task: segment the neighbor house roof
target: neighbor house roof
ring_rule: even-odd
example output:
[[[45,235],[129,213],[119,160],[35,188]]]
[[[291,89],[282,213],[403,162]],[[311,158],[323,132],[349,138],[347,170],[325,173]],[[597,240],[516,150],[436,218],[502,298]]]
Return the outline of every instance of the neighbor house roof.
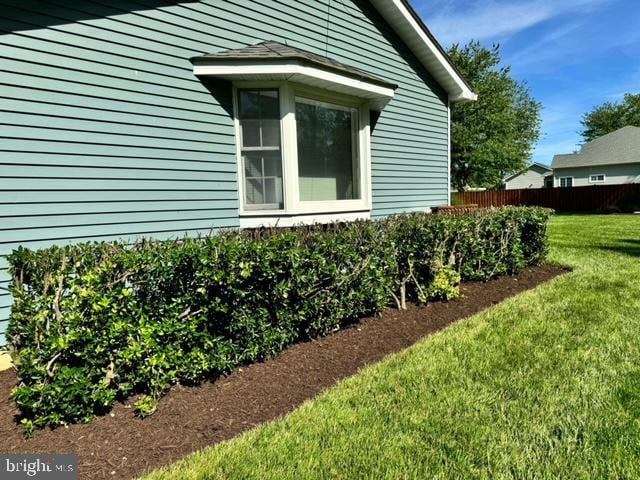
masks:
[[[552,168],[547,165],[536,162],[532,162],[532,163],[528,165],[523,169],[516,173],[509,176],[505,178],[504,179],[505,182],[510,180],[526,172],[532,168],[537,167],[547,172],[552,172]]]
[[[452,102],[473,101],[478,99],[472,88],[441,46],[406,0],[369,0],[401,39],[410,49],[425,68],[443,88]],[[313,53],[279,44],[265,47],[265,43],[272,44],[277,42],[265,42],[261,44],[192,58],[193,65],[203,67],[212,63],[252,61],[280,61],[287,59],[308,64],[344,74],[377,84],[383,83],[385,88],[389,88],[392,84],[361,70]]]
[[[551,165],[553,169],[575,167],[609,165],[636,163],[640,163],[640,127],[630,126],[626,126],[596,139],[583,145],[578,153],[555,155]]]

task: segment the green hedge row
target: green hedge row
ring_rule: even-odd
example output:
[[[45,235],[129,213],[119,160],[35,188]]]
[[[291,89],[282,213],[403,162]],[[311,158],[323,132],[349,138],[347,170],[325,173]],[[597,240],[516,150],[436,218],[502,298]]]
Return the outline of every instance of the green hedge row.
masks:
[[[20,383],[12,394],[22,413],[27,434],[35,427],[87,420],[110,409],[114,401],[139,393],[144,394],[137,406],[142,415],[152,413],[156,400],[175,383],[194,384],[232,370],[236,366],[268,357],[299,340],[327,334],[359,318],[379,313],[387,304],[403,306],[405,299],[449,298],[455,295],[459,279],[480,280],[519,270],[544,259],[547,248],[546,226],[551,211],[537,208],[506,208],[458,216],[416,214],[396,216],[377,221],[243,232],[225,232],[205,238],[158,242],[145,240],[129,246],[123,243],[88,243],[33,251],[21,247],[9,256],[14,301],[8,331]]]

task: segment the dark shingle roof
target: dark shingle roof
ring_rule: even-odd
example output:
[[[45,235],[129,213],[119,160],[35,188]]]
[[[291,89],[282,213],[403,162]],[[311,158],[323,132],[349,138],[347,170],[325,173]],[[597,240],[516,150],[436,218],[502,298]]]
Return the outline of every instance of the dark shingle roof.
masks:
[[[554,156],[552,163],[552,169],[560,168],[605,165],[636,163],[640,163],[640,127],[630,126],[626,126],[596,139],[583,145],[580,152],[572,154],[563,154]]]
[[[232,49],[191,58],[191,62],[196,65],[240,64],[247,61],[255,61],[274,62],[286,60],[293,60],[303,64],[317,67],[343,74],[356,79],[365,81],[389,88],[398,88],[395,84],[388,82],[360,69],[344,64],[333,59],[274,41],[266,41],[257,44],[235,49]]]

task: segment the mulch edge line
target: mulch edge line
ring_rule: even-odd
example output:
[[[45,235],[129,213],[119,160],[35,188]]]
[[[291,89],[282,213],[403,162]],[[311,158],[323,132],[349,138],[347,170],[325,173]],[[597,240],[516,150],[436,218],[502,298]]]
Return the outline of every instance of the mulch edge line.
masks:
[[[160,402],[157,413],[142,421],[133,415],[132,399],[114,406],[112,412],[89,423],[36,432],[32,439],[26,440],[14,417],[18,413],[9,393],[16,381],[14,369],[0,372],[0,451],[6,453],[72,453],[80,455],[80,479],[119,478],[136,478],[146,472],[172,463],[190,453],[229,439],[258,425],[281,417],[363,368],[412,345],[427,336],[566,272],[564,268],[548,264],[530,268],[514,276],[505,276],[485,282],[466,282],[460,285],[464,298],[449,302],[434,302],[424,306],[410,305],[406,312],[387,308],[380,317],[367,318],[323,338],[293,345],[272,359],[238,368],[230,374],[196,387],[175,386]]]

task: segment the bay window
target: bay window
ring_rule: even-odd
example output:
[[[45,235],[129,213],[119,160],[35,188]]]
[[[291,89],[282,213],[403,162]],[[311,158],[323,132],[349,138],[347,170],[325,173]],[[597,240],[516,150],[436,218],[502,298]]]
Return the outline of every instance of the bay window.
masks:
[[[346,220],[368,217],[371,209],[370,139],[369,110],[382,111],[394,95],[397,85],[363,70],[312,52],[274,41],[264,41],[256,44],[191,58],[194,74],[200,78],[214,78],[231,82],[233,89],[233,113],[236,132],[240,209],[240,226],[287,225],[304,222]]]
[[[369,101],[285,81],[281,82],[235,82],[234,89],[236,125],[238,148],[241,205],[240,214],[245,217],[267,217],[313,215],[341,212],[360,212],[361,217],[367,217],[371,208],[370,190],[369,129]]]

